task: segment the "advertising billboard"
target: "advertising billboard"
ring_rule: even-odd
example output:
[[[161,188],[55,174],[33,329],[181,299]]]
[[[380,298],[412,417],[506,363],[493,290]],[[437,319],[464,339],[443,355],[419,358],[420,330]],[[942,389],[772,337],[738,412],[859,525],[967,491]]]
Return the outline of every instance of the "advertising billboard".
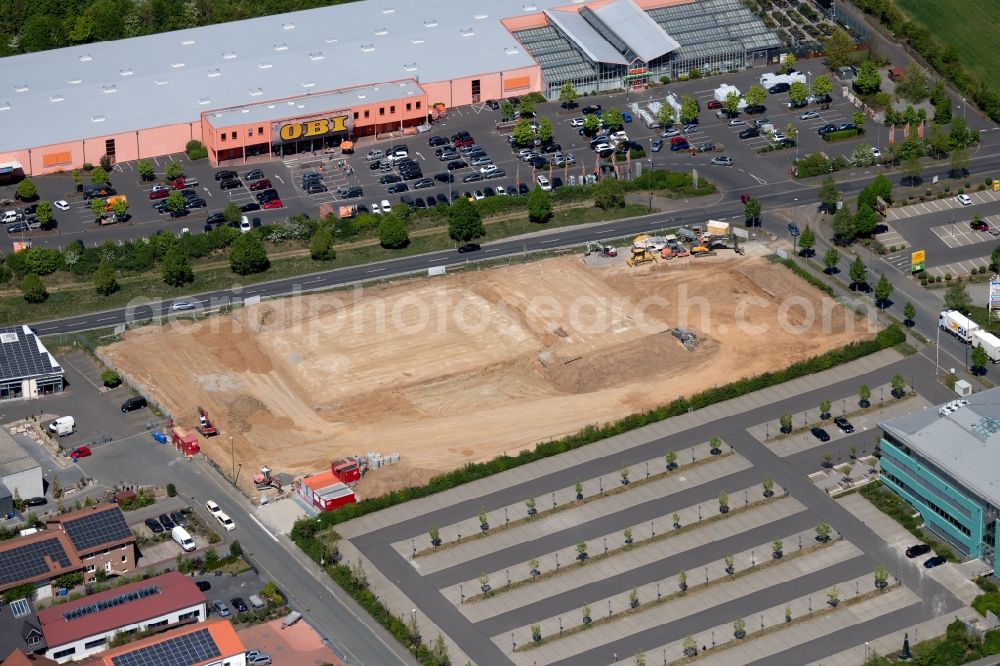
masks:
[[[305,120],[298,120],[278,125],[275,132],[275,141],[282,142],[296,141],[302,139],[321,137],[330,134],[344,133],[349,131],[351,124],[349,115],[338,115]]]

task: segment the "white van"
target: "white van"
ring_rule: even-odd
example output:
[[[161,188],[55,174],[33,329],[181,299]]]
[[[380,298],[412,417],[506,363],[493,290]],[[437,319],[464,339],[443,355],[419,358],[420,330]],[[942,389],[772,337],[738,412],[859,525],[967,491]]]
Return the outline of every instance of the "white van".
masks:
[[[75,420],[73,416],[64,416],[56,419],[51,422],[48,427],[50,431],[60,437],[72,434],[75,429]]]
[[[171,531],[171,535],[174,541],[186,552],[190,552],[196,550],[196,545],[195,543],[187,531],[182,526],[174,526]]]
[[[16,222],[21,218],[21,214],[17,211],[13,210],[8,210],[3,213],[2,222],[6,224]]]
[[[236,526],[233,520],[225,513],[221,511],[215,514],[216,518],[221,525],[228,531],[234,530]]]

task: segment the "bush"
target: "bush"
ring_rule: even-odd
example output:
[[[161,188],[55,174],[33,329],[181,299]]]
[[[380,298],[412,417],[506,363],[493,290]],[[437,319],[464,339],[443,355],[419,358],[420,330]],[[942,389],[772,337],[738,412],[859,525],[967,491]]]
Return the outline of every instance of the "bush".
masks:
[[[122,380],[119,374],[115,370],[107,369],[101,373],[101,379],[104,385],[111,388],[119,386]]]
[[[44,284],[39,276],[34,273],[29,273],[23,279],[20,286],[24,299],[29,303],[39,303],[43,302],[47,299],[48,294]]]
[[[860,132],[856,129],[850,129],[846,130],[839,130],[827,133],[823,137],[824,141],[829,142],[835,142],[856,137]]]
[[[193,161],[208,158],[208,150],[199,140],[192,140],[186,143],[185,151],[189,160]]]
[[[243,233],[231,245],[229,255],[231,270],[238,275],[247,275],[267,271],[270,265],[264,245],[256,233]]]

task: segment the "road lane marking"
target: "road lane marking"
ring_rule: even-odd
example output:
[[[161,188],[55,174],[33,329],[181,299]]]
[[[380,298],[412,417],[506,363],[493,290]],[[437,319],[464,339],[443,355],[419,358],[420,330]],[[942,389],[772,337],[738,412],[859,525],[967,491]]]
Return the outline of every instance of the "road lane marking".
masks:
[[[559,239],[557,238],[555,239],[548,240],[544,240],[538,241],[541,243],[539,244],[552,243],[559,241]]]
[[[365,272],[371,274],[372,273],[381,272],[385,270],[387,270],[383,268],[377,268],[379,269],[369,270]]]

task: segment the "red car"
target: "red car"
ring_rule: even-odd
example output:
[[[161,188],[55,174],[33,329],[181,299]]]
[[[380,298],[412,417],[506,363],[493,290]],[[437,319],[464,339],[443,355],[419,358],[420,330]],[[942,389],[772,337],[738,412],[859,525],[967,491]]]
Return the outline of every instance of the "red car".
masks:
[[[710,100],[707,105],[707,109],[721,109],[723,106],[722,102],[715,100]]]
[[[279,199],[273,199],[275,200],[268,201],[262,204],[262,209],[273,209],[282,208],[284,203]]]
[[[989,226],[987,222],[982,220],[976,220],[969,223],[972,230],[985,232],[989,230]]]
[[[151,190],[148,195],[150,200],[154,200],[163,199],[169,196],[170,192],[168,189],[161,189],[159,190]]]
[[[92,453],[88,446],[80,446],[70,451],[70,457],[74,459],[85,457],[89,457]]]
[[[258,181],[252,182],[249,186],[250,191],[257,191],[271,188],[273,183],[268,179],[263,179]]]
[[[453,143],[455,147],[463,147],[471,145],[475,143],[473,137],[461,137],[463,138],[456,139]]]

